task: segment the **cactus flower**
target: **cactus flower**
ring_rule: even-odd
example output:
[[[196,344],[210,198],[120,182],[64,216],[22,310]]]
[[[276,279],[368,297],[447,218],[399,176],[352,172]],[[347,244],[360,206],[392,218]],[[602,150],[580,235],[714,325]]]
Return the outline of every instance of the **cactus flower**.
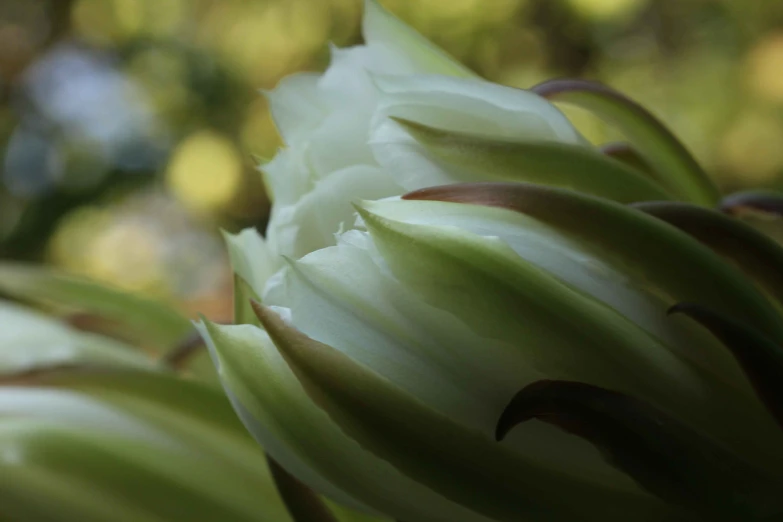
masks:
[[[406,522],[489,522],[779,520],[783,513],[778,493],[783,485],[783,316],[783,249],[770,239],[726,214],[738,205],[781,211],[780,198],[745,196],[724,199],[724,213],[712,209],[721,197],[705,172],[674,136],[644,108],[606,86],[579,80],[553,80],[527,91],[504,88],[468,75],[372,2],[365,4],[365,46],[338,52],[325,76],[292,76],[270,95],[273,112],[288,147],[264,167],[275,202],[265,241],[249,231],[227,238],[236,278],[236,325],[199,324],[230,400],[246,427],[281,466],[314,491],[344,506]],[[587,145],[552,102],[580,105],[618,127],[630,143],[599,148]]]
[[[462,181],[484,181],[498,178],[476,165],[464,165],[458,170],[447,167],[451,162],[423,146],[412,134],[411,124],[425,125],[449,131],[467,131],[487,138],[523,140],[585,147],[585,140],[554,105],[535,93],[484,81],[387,12],[374,0],[366,0],[362,24],[365,44],[343,49],[332,48],[330,67],[323,74],[301,73],[285,77],[273,91],[267,93],[272,114],[285,145],[272,160],[261,166],[274,206],[263,247],[270,272],[280,267],[279,256],[300,257],[316,249],[334,244],[333,234],[341,225],[350,226],[353,209],[345,203],[354,199],[377,199],[432,185]]]
[[[275,122],[285,146],[261,168],[273,205],[264,239],[251,229],[231,240],[246,250],[254,251],[254,261],[242,271],[255,274],[247,280],[262,281],[282,267],[281,256],[297,259],[315,250],[335,244],[334,232],[354,226],[352,200],[377,200],[432,186],[461,182],[514,181],[541,183],[589,192],[605,189],[600,195],[622,202],[669,199],[715,203],[714,188],[693,163],[659,161],[644,146],[639,149],[662,176],[652,179],[590,145],[548,98],[551,90],[525,90],[499,85],[479,78],[385,10],[374,0],[366,0],[362,26],[365,44],[345,49],[332,48],[332,62],[324,74],[300,73],[285,77],[274,90],[266,93]],[[651,141],[647,127],[639,125],[639,114],[616,107],[617,99],[587,95],[587,103],[603,106],[607,119],[616,120],[643,144],[651,143],[657,150],[669,148],[677,155],[679,143],[666,138]],[[692,179],[696,182],[679,186],[682,179]],[[582,93],[576,92],[577,103]]]
[[[783,478],[783,436],[772,405],[779,385],[766,372],[781,371],[783,332],[779,272],[783,251],[766,237],[719,212],[680,202],[644,203],[634,208],[597,197],[540,185],[493,183],[434,187],[394,200],[356,203],[361,227],[338,234],[336,244],[292,261],[268,282],[255,310],[257,323],[233,326],[202,324],[225,386],[246,426],[276,459],[303,482],[341,503],[408,521],[701,520],[705,513],[721,513],[729,520],[766,520],[761,515],[781,512],[770,496]],[[510,429],[525,416],[541,419]]]

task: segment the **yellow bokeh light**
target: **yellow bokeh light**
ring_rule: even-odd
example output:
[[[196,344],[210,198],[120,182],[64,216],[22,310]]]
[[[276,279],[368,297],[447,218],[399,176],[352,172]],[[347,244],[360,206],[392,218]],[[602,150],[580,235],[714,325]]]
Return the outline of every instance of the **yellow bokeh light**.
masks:
[[[109,213],[99,208],[92,206],[85,206],[70,212],[59,221],[54,233],[49,241],[48,254],[50,261],[71,271],[82,273],[89,275],[89,268],[87,264],[87,255],[92,239],[106,227],[110,224],[111,218]]]
[[[250,4],[228,0],[214,3],[204,16],[205,24],[200,28],[201,38],[207,46],[219,50],[222,59],[238,73],[246,77],[254,85],[271,88],[280,77],[303,67],[311,60],[313,53],[325,48],[328,40],[331,21],[328,3],[308,0],[290,0]]]
[[[767,100],[783,104],[783,46],[783,33],[777,33],[763,39],[749,54],[747,58],[747,73],[746,78],[750,88],[756,95]]]
[[[161,257],[162,251],[160,239],[149,226],[138,220],[120,217],[108,209],[91,206],[78,209],[65,216],[60,222],[48,245],[48,255],[50,262],[70,272],[80,274],[133,291],[153,291],[158,289],[164,280],[161,270]]]
[[[153,291],[158,287],[164,285],[165,277],[161,270],[161,244],[148,228],[131,220],[122,221],[118,220],[92,239],[85,259],[90,276],[104,281],[110,281],[132,291]]]
[[[234,198],[242,185],[243,171],[243,163],[238,151],[230,140],[220,134],[210,131],[200,131],[181,142],[172,157],[166,172],[166,180],[169,188],[177,198],[192,208],[204,211],[213,211],[229,204]]]
[[[567,0],[573,8],[585,16],[599,20],[610,20],[624,17],[633,14],[646,5],[649,0]]]

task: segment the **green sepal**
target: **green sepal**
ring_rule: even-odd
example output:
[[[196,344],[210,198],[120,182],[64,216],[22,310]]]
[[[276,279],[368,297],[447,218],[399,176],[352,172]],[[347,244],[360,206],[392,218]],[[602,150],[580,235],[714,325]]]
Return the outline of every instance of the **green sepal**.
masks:
[[[295,522],[338,522],[334,515],[324,501],[308,487],[291,475],[281,466],[271,458],[267,458],[271,473],[282,499]]]
[[[721,255],[731,260],[778,301],[779,306],[783,306],[783,247],[766,236],[739,220],[730,218],[719,212],[688,204],[669,202],[642,202],[632,206],[674,226],[697,239]]]
[[[234,319],[234,324],[248,324],[260,326],[258,319],[251,305],[251,301],[258,301],[261,299],[246,280],[238,274],[234,274],[234,289],[233,293],[234,299],[234,309],[233,313]]]
[[[112,368],[86,367],[82,368],[54,368],[5,379],[0,387],[0,492],[4,514],[10,520],[123,522],[127,521],[160,522],[171,520],[230,520],[240,522],[290,521],[269,477],[264,456],[237,419],[223,393],[195,381],[185,381],[168,372],[119,370]]]
[[[612,142],[601,146],[600,150],[602,154],[621,162],[656,181],[656,184],[660,182],[648,163],[644,159],[630,144],[622,142]]]
[[[640,105],[609,87],[593,81],[565,79],[549,81],[533,87],[532,91],[552,101],[571,104],[588,110],[617,126],[654,171],[657,177],[675,194],[681,199],[705,206],[714,206],[720,198],[719,191],[698,163],[677,138],[654,116]]]
[[[312,401],[325,411],[334,422],[365,449],[390,463],[403,473],[450,499],[497,520],[557,521],[574,519],[591,520],[691,520],[688,515],[649,497],[626,490],[614,489],[571,478],[549,469],[536,466],[502,445],[451,421],[331,347],[311,339],[289,325],[272,310],[259,305],[256,309],[264,328]],[[565,495],[571,500],[567,503],[561,502]]]
[[[516,141],[490,138],[466,133],[443,130],[405,119],[392,117],[399,123],[435,158],[459,170],[468,170],[482,177],[490,176],[499,180],[537,183],[571,189],[603,197],[623,203],[651,200],[669,200],[671,196],[655,182],[623,164],[599,153],[591,148],[548,141]]]
[[[719,444],[639,399],[600,387],[578,382],[544,380],[528,385],[513,398],[498,421],[497,436],[500,441],[515,426],[533,419],[553,425],[569,433],[586,439],[598,449],[609,463],[631,476],[640,486],[667,502],[693,510],[712,519],[742,521],[783,514],[783,505],[773,503],[772,493],[783,484],[759,473]]]
[[[783,342],[783,323],[777,311],[761,292],[737,270],[709,249],[685,233],[643,212],[602,199],[561,189],[521,183],[473,183],[429,188],[407,194],[403,198],[411,200],[435,200],[474,204],[504,208],[523,213],[556,227],[583,241],[587,247],[598,249],[605,255],[622,262],[627,268],[629,275],[656,287],[658,292],[673,304],[684,301],[710,303],[717,311],[739,319],[756,328],[778,342]]]
[[[681,313],[693,319],[706,328],[728,348],[740,364],[762,401],[783,429],[783,348],[742,323],[714,312],[705,306],[691,303],[681,303],[672,307],[668,313]]]
[[[783,193],[775,191],[763,190],[754,190],[752,191],[740,192],[729,195],[721,200],[719,207],[723,212],[730,214],[740,214],[748,211],[777,216],[783,216]]]

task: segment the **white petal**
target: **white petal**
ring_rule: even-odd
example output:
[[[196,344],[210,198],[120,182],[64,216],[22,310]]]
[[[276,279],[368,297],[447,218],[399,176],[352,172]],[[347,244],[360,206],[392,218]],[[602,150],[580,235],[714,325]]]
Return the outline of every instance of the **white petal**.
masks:
[[[290,145],[302,140],[314,129],[325,116],[326,108],[324,101],[318,91],[318,85],[319,75],[314,73],[299,73],[284,77],[278,84],[274,90],[265,93],[268,99],[271,113],[278,130],[286,144]]]
[[[354,210],[350,202],[364,198],[377,199],[401,193],[402,189],[385,173],[376,167],[358,165],[334,172],[317,182],[312,190],[293,205],[275,207],[269,223],[267,237],[275,252],[288,257],[299,258],[315,250],[336,244],[334,236],[342,227],[350,228],[354,221]]]
[[[276,206],[293,204],[305,194],[311,190],[314,182],[314,175],[311,168],[307,165],[306,156],[309,146],[306,142],[290,148],[280,149],[272,160],[260,166],[270,197]]]

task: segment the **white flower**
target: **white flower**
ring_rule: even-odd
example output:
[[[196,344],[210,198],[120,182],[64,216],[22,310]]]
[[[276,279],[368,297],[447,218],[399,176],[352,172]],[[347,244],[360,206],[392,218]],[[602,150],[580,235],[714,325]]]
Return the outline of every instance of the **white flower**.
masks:
[[[333,48],[330,66],[324,74],[302,73],[284,78],[268,96],[274,119],[286,146],[262,168],[274,204],[264,244],[254,248],[268,251],[269,264],[263,270],[267,277],[280,266],[280,255],[298,259],[310,252],[334,244],[334,233],[352,225],[354,211],[349,202],[361,199],[374,200],[428,186],[459,181],[478,181],[492,178],[486,173],[444,168],[393,117],[449,131],[461,131],[492,138],[560,142],[570,144],[583,144],[581,136],[555,107],[534,93],[485,82],[379,6],[374,0],[366,0],[362,29],[366,44],[344,49]],[[258,241],[255,233],[246,231],[240,242]]]

